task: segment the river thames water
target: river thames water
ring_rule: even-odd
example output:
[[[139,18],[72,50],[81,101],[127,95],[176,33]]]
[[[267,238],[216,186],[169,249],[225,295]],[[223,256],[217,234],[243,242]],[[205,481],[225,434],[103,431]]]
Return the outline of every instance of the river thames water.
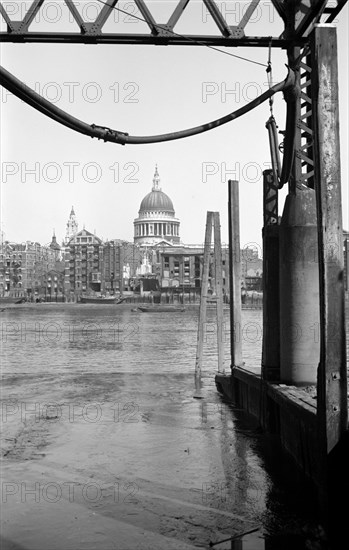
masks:
[[[3,367],[3,373],[23,372],[28,374],[53,373],[76,370],[76,372],[162,372],[189,373],[194,370],[197,338],[198,307],[188,306],[184,313],[160,313],[153,315],[132,311],[137,305],[107,306],[45,304],[7,309],[2,315],[3,342],[6,341],[6,360]],[[262,340],[262,310],[244,310],[242,316],[243,358],[249,369],[259,370]],[[209,309],[205,335],[203,368],[208,375],[214,376],[217,366],[217,357],[215,315],[215,309]],[[225,367],[229,371],[230,336],[229,309],[224,310],[225,322],[224,329]]]
[[[194,373],[197,336],[198,308],[190,305],[185,312],[151,314],[132,311],[136,305],[95,305],[34,304],[9,308],[2,312],[2,419],[3,425],[2,454],[3,550],[95,549],[142,550],[146,548],[207,548],[210,542],[219,543],[218,549],[325,548],[310,494],[274,438],[262,434],[237,410],[223,400],[216,390],[214,379],[217,369],[217,354],[214,310],[209,310],[204,350],[201,383],[194,383]],[[242,338],[245,367],[259,372],[262,338],[262,310],[243,310],[242,315]],[[225,368],[229,373],[229,311],[225,310]],[[238,543],[218,541],[253,530]]]

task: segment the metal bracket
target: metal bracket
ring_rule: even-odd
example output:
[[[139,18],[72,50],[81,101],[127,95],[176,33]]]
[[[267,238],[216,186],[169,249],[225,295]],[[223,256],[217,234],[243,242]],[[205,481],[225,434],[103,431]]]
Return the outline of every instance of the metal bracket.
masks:
[[[24,22],[22,21],[12,21],[11,20],[10,25],[7,26],[10,27],[9,32],[13,33],[14,34],[20,34],[25,28]]]
[[[242,27],[238,26],[230,26],[231,34],[232,38],[243,38],[245,35],[244,30]]]
[[[171,27],[167,24],[158,24],[157,29],[158,32],[157,37],[171,37],[173,36],[173,32]]]
[[[100,26],[98,25],[94,22],[84,22],[83,25],[83,29],[86,35],[88,35],[97,36],[99,33],[100,35]]]

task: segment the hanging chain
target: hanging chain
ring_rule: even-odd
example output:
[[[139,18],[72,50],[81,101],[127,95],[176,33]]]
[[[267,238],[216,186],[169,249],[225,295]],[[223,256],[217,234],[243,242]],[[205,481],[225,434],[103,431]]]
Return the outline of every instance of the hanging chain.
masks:
[[[268,59],[266,73],[267,71],[267,77],[269,89],[271,88],[272,84],[272,70],[271,55],[272,37],[268,37],[270,38],[269,45]],[[272,118],[273,116],[273,104],[274,100],[273,97],[270,97],[269,102],[270,112]]]

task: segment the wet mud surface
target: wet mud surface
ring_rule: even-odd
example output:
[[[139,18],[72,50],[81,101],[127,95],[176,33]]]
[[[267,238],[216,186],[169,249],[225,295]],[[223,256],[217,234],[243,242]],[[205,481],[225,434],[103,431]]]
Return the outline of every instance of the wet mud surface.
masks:
[[[25,322],[28,333],[25,342],[17,331],[6,341],[2,386],[1,478],[2,488],[2,550],[104,550],[183,549],[206,548],[250,550],[299,549],[322,550],[328,547],[318,520],[311,489],[299,477],[291,462],[281,451],[277,441],[263,434],[243,414],[226,403],[217,392],[214,381],[216,362],[214,350],[206,355],[201,384],[195,384],[194,373],[197,319],[191,312],[179,319],[172,319],[135,317],[129,310],[123,310],[117,320],[126,338],[111,341],[110,331],[97,339],[92,322],[103,328],[114,312],[89,308],[55,312],[54,323],[62,325],[73,318],[81,324],[82,315],[90,330],[77,331],[75,341],[65,332],[58,340],[55,326],[48,338],[35,342],[30,326],[32,312],[18,313],[8,321]],[[53,318],[49,309],[35,314],[35,323],[51,322]]]
[[[165,537],[159,544],[167,548],[171,542],[182,543],[191,547],[207,548],[209,544],[257,528],[258,532],[246,539],[245,546],[251,539],[263,547],[265,535],[309,538],[309,548],[316,548],[321,532],[308,510],[301,511],[284,497],[286,489],[276,487],[272,472],[275,464],[270,442],[227,404],[216,394],[211,378],[203,379],[201,388],[195,388],[193,376],[180,375],[169,376],[126,374],[104,375],[101,379],[98,375],[26,377],[26,383],[20,385],[13,376],[3,381],[7,397],[2,450],[3,524],[4,548],[58,548],[147,548],[145,538],[133,543],[131,534],[135,529],[153,536]],[[269,453],[269,472],[262,457]],[[230,542],[220,544],[217,548],[229,548]],[[284,474],[278,464],[280,481]],[[20,410],[15,414],[17,404]]]

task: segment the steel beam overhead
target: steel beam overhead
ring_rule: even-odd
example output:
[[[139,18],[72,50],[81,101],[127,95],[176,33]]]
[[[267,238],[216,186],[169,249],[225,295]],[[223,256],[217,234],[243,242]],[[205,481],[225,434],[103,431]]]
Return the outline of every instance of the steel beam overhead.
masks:
[[[276,38],[264,37],[226,38],[209,35],[204,36],[198,35],[172,36],[140,34],[135,35],[106,33],[94,35],[89,31],[84,34],[74,33],[65,33],[39,32],[23,34],[14,34],[0,33],[0,42],[13,43],[62,43],[87,44],[152,45],[191,46],[240,47],[268,47],[272,41],[272,48],[281,48],[285,49],[290,46],[291,41]],[[305,43],[301,38],[296,44],[302,45]],[[84,26],[88,29],[89,24],[84,22]]]
[[[302,46],[315,24],[331,22],[343,8],[347,0],[302,0],[296,4],[293,0],[272,0],[273,5],[285,24],[285,29],[280,37],[250,36],[245,35],[245,30],[261,0],[252,0],[247,4],[237,25],[229,25],[222,6],[213,0],[178,0],[173,12],[166,23],[157,21],[152,13],[150,0],[134,0],[134,10],[128,15],[144,22],[149,26],[149,33],[113,32],[103,33],[102,29],[114,11],[118,9],[118,0],[96,0],[101,7],[95,21],[85,21],[77,7],[79,3],[74,0],[62,0],[61,8],[65,6],[70,16],[77,25],[79,31],[67,32],[43,32],[31,30],[31,25],[45,4],[49,4],[51,0],[33,0],[26,14],[20,19],[11,19],[11,13],[19,13],[23,2],[17,1],[9,2],[0,0],[0,18],[6,27],[6,31],[0,32],[0,42],[25,43],[57,43],[110,44],[199,45],[227,47],[268,47],[287,48],[292,46]],[[174,30],[190,2],[196,5],[200,4],[217,28],[218,35],[208,35],[204,33],[180,34]],[[193,23],[196,27],[202,22],[199,17]],[[121,7],[119,12],[126,13]],[[18,6],[17,12],[12,10]]]

